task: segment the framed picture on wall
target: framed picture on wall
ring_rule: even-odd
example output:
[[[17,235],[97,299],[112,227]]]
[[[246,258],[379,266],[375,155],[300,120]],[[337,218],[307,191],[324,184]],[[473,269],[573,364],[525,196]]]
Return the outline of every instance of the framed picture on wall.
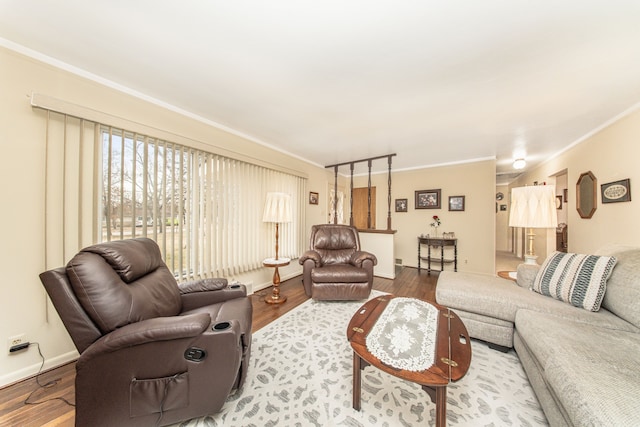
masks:
[[[396,199],[395,202],[395,211],[398,212],[407,212],[408,204],[408,199]]]
[[[319,195],[317,192],[310,192],[309,195],[309,204],[316,205],[318,205]]]
[[[465,209],[465,196],[450,196],[449,199],[449,211],[464,211]]]
[[[415,191],[415,209],[441,209],[441,189],[434,189],[432,190],[421,190]]]
[[[630,184],[630,179],[625,179],[623,180],[617,181],[604,184],[601,185],[601,195],[602,203],[609,203],[624,202],[631,201]]]

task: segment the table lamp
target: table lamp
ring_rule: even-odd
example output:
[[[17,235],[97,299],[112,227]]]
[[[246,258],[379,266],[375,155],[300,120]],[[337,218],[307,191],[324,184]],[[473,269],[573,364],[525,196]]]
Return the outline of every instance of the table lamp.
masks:
[[[513,188],[511,192],[511,205],[509,222],[509,226],[514,227],[522,227],[527,229],[527,250],[525,254],[525,264],[536,264],[537,255],[535,255],[534,244],[535,234],[533,228],[553,228],[557,227],[557,222],[555,186],[551,185],[540,185],[538,186],[529,186]]]
[[[267,194],[263,216],[263,222],[268,222],[275,223],[276,228],[275,235],[275,259],[278,260],[278,253],[279,223],[287,223],[292,221],[290,195],[285,193],[269,192]]]

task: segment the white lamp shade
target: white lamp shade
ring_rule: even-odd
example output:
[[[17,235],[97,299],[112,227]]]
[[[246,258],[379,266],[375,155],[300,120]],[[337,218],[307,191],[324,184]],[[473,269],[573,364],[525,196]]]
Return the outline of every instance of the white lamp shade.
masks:
[[[539,185],[513,188],[511,194],[511,205],[509,222],[509,226],[513,227],[534,228],[550,228],[557,227],[556,198],[554,185]]]
[[[276,192],[269,192],[267,194],[263,216],[263,222],[267,222],[284,223],[292,221],[291,202],[291,198],[289,194]]]

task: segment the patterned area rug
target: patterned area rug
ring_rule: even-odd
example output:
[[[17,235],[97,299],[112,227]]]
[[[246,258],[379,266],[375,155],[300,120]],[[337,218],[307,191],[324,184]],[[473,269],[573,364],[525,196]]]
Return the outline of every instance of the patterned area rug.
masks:
[[[372,367],[365,368],[362,374],[362,400],[360,413],[352,408],[352,351],[346,337],[346,328],[351,317],[364,302],[321,302],[309,300],[265,327],[254,334],[251,362],[246,382],[242,390],[228,400],[218,414],[191,420],[180,425],[185,427],[226,426],[260,427],[267,426],[412,426],[434,425],[435,420],[435,406],[420,386],[395,378]],[[450,385],[447,390],[447,426],[545,426],[547,422],[514,351],[505,354],[489,349],[485,343],[472,341],[472,363],[469,371],[463,379]]]

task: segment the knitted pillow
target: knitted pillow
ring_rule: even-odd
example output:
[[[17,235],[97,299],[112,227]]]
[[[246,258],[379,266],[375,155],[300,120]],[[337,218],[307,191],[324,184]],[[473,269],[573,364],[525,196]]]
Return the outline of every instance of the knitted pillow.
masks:
[[[612,257],[555,252],[546,259],[537,275],[533,285],[533,290],[539,293],[568,303],[574,306],[591,311],[598,311],[605,293],[606,284],[618,259]]]

